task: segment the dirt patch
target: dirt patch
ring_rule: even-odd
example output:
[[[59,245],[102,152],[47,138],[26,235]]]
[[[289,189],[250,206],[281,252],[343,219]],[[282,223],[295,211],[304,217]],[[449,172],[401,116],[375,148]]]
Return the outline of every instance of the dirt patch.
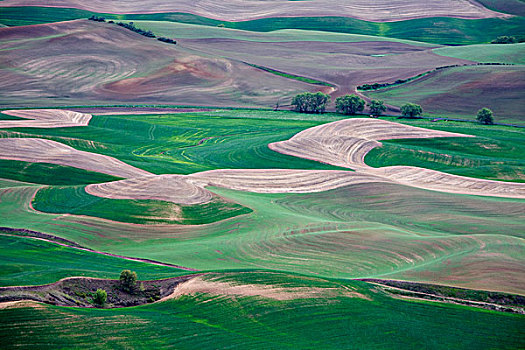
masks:
[[[417,299],[422,299],[450,303],[479,307],[490,310],[515,313],[521,314],[525,314],[525,296],[498,292],[480,291],[439,285],[411,282],[392,280],[368,279],[359,279],[380,286],[382,290],[394,297]]]
[[[371,300],[370,297],[344,286],[340,288],[313,288],[306,287],[286,288],[260,284],[249,284],[237,285],[218,281],[203,275],[183,283],[179,284],[171,295],[167,296],[164,300],[173,298],[177,298],[183,295],[190,295],[198,293],[203,293],[215,295],[223,295],[247,297],[259,297],[272,299],[281,301],[297,299],[320,298],[350,297]]]
[[[187,181],[188,177],[179,175],[160,175],[156,176],[148,176],[100,184],[87,185],[86,192],[92,195],[106,198],[117,199],[150,199],[168,201],[173,203],[190,205],[209,202],[213,196],[210,192],[201,187],[195,186],[191,182]]]
[[[137,285],[132,293],[125,291],[118,280],[113,280],[77,277],[67,278],[51,284],[39,286],[17,287],[0,287],[0,303],[27,300],[42,302],[54,305],[66,306],[95,307],[93,303],[93,296],[97,289],[104,289],[107,293],[107,301],[105,307],[110,308],[134,306],[155,302],[173,293],[174,288],[180,284],[201,275],[188,275],[167,279],[137,282]]]
[[[92,114],[81,113],[68,110],[48,109],[34,109],[32,110],[5,110],[1,112],[5,114],[28,119],[29,120],[0,120],[0,128],[15,128],[20,127],[43,128],[75,127],[80,126],[87,126],[92,117]]]

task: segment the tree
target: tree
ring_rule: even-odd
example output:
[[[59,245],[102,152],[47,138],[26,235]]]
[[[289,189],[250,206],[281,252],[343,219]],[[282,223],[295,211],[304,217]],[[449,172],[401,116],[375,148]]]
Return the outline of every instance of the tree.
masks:
[[[482,124],[489,125],[493,124],[493,113],[490,109],[486,108],[481,108],[477,113],[477,121]]]
[[[401,108],[401,113],[403,117],[408,118],[415,118],[420,117],[423,111],[420,105],[415,104],[411,103],[405,103]]]
[[[346,115],[355,114],[364,110],[365,105],[365,101],[361,98],[355,95],[346,95],[337,98],[335,102],[336,106],[337,113],[342,113]]]
[[[326,105],[330,100],[330,96],[321,92],[312,93],[308,92],[304,92],[295,96],[292,100],[291,106],[294,106],[294,110],[298,112],[305,113],[322,113],[325,111]]]
[[[93,300],[94,304],[98,306],[102,306],[106,303],[107,297],[107,293],[105,290],[101,289],[97,289],[97,290],[94,295]]]
[[[130,293],[132,293],[134,290],[137,280],[137,276],[136,272],[133,272],[129,270],[123,270],[120,275],[120,281],[122,288]]]
[[[370,113],[373,115],[379,116],[388,109],[385,106],[383,101],[379,100],[370,100],[372,101],[368,104],[370,111]]]

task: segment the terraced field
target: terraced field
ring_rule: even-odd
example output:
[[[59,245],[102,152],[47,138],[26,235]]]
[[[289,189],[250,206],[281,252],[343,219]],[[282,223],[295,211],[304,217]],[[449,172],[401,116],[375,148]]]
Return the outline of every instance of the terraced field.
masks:
[[[494,0],[396,1],[245,1],[68,1],[0,0],[0,245],[0,336],[3,348],[10,348],[339,349],[524,349],[525,303],[525,133],[522,125],[487,125],[450,119],[473,119],[479,107],[493,108],[497,123],[522,124],[523,44],[495,45],[487,43],[502,34],[522,38],[524,23],[519,2]],[[359,115],[334,114],[336,98],[348,93],[385,100],[388,115],[369,119],[368,108]],[[328,113],[308,114],[290,111],[292,97],[304,91],[329,93]],[[402,103],[422,103],[424,119],[397,119]],[[358,84],[393,83],[391,87],[361,93]],[[134,28],[107,22],[134,21]]]

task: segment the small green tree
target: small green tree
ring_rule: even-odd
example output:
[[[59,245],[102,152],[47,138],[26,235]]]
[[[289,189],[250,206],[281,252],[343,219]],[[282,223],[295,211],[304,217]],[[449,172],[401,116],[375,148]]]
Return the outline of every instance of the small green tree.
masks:
[[[342,113],[346,115],[351,115],[355,114],[364,110],[365,105],[365,101],[361,98],[356,95],[350,95],[346,94],[348,95],[342,96],[337,98],[335,102],[336,106],[337,113]]]
[[[373,115],[379,116],[384,112],[387,110],[387,109],[382,100],[370,100],[372,101],[368,104],[370,111],[370,113]]]
[[[107,297],[107,293],[105,290],[101,289],[97,289],[97,290],[94,295],[93,299],[93,303],[98,306],[104,306],[105,302],[106,304]]]
[[[405,103],[401,108],[401,113],[403,117],[408,118],[416,118],[421,116],[423,111],[420,105],[415,104],[411,103]]]
[[[120,275],[120,282],[123,289],[130,293],[134,291],[136,284],[137,280],[137,276],[136,272],[133,272],[129,270],[123,270]]]
[[[330,96],[321,92],[311,93],[307,92],[296,95],[292,100],[291,105],[294,106],[294,110],[298,112],[305,113],[322,113],[325,111],[326,105],[330,100]]]
[[[486,108],[482,108],[477,112],[477,116],[476,118],[478,122],[485,125],[489,125],[493,124],[493,113],[490,109]]]

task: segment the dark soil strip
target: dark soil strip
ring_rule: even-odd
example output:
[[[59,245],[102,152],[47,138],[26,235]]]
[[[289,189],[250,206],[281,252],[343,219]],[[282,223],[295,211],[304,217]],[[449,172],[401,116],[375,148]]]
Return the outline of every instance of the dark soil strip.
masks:
[[[357,279],[359,280],[376,284],[387,287],[387,293],[394,295],[445,302],[484,308],[497,311],[525,314],[525,296],[498,292],[482,291],[446,286],[394,280],[368,279]]]
[[[29,300],[62,306],[117,308],[122,307],[136,306],[154,302],[166,297],[170,295],[178,285],[202,274],[195,274],[160,280],[142,281],[137,282],[135,286],[131,292],[122,287],[120,281],[113,280],[79,277],[66,278],[54,283],[38,286],[0,287],[0,302],[7,302],[25,300]],[[103,305],[96,305],[93,301],[95,293],[98,289],[102,289],[106,291],[107,295],[107,302]]]
[[[130,257],[99,251],[84,247],[75,242],[63,238],[48,234],[24,229],[16,229],[4,227],[0,227],[0,235],[2,233],[14,236],[20,236],[39,239],[64,246],[66,247],[78,249],[103,255],[115,257],[128,260],[148,263],[161,266],[171,267],[188,271],[199,271],[199,270],[174,264],[166,263],[144,258],[138,258]]]

